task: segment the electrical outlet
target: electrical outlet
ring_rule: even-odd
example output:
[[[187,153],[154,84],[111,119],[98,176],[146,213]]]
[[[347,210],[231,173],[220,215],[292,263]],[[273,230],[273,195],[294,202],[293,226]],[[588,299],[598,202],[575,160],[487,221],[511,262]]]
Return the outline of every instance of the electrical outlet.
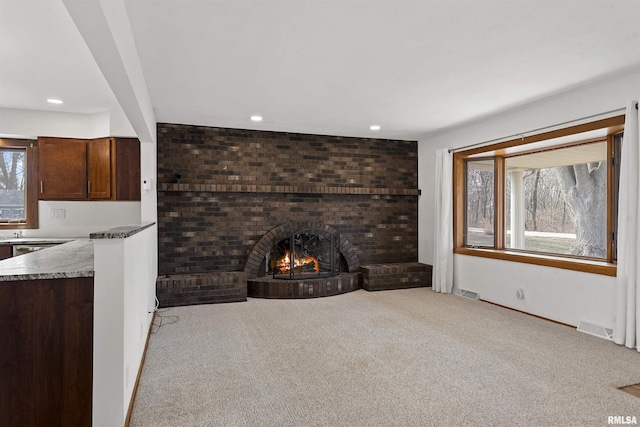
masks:
[[[66,217],[66,209],[50,209],[50,218],[58,220],[67,218]]]

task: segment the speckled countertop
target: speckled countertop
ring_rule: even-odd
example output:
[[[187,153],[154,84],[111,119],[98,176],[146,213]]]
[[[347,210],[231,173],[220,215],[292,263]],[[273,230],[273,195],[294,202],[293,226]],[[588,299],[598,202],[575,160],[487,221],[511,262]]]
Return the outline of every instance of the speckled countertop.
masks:
[[[4,238],[0,240],[0,245],[19,245],[23,244],[28,245],[38,245],[55,244],[59,244],[69,242],[73,240],[81,239],[82,237],[55,238],[42,237],[20,237],[16,238]]]
[[[10,258],[0,261],[0,281],[34,280],[64,278],[94,277],[94,256],[93,241],[88,239],[80,239],[41,250]]]
[[[140,224],[117,227],[109,230],[90,234],[90,239],[82,238],[77,239],[45,249],[10,258],[0,261],[0,281],[37,280],[63,278],[94,277],[94,239],[125,239],[154,225],[156,222],[145,222]],[[0,240],[0,244],[35,244],[60,243],[70,239],[56,238],[17,238]]]
[[[116,239],[127,238],[144,230],[154,225],[156,222],[146,222],[138,224],[122,226],[110,229],[106,231],[93,233],[89,234],[91,239]]]

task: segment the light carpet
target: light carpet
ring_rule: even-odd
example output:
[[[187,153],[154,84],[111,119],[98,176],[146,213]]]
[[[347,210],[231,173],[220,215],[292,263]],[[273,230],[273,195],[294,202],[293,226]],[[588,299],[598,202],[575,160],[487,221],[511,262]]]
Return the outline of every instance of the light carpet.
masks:
[[[392,291],[369,292],[361,290],[333,297],[302,300],[278,300],[250,299],[246,302],[173,308],[161,314],[179,316],[177,324],[166,324],[152,335],[132,414],[131,426],[529,426],[607,426],[610,416],[635,416],[640,423],[640,399],[616,389],[625,385],[640,383],[640,353],[564,326],[482,302],[433,292],[429,287]]]

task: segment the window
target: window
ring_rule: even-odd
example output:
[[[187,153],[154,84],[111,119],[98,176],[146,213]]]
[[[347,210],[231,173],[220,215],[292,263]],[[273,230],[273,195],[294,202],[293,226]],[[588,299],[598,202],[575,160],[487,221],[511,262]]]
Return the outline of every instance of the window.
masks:
[[[0,139],[0,229],[14,229],[37,228],[38,224],[37,205],[37,181],[35,163],[37,141],[10,139]]]
[[[455,204],[454,233],[456,253],[504,259],[611,275],[615,275],[615,241],[617,202],[618,174],[615,157],[620,150],[624,116],[612,118],[534,136],[454,153],[454,174]]]
[[[505,193],[507,199],[505,220],[506,226],[505,247],[509,248],[567,255],[574,255],[595,258],[606,258],[607,250],[607,145],[606,137],[604,141],[568,147],[556,150],[510,157],[505,159],[505,170],[507,186]]]
[[[493,247],[494,223],[494,159],[472,160],[465,162],[466,168],[466,231],[465,235],[466,239],[465,243],[469,246],[480,247]]]

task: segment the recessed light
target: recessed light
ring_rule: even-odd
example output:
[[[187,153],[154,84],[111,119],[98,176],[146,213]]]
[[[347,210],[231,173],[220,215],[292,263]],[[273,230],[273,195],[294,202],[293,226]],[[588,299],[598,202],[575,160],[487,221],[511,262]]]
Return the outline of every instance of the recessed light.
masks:
[[[63,104],[63,101],[59,99],[49,98],[48,100],[47,98],[47,102],[53,104]]]
[[[370,128],[370,130],[375,131],[377,131],[381,129],[381,126],[379,125],[371,125]]]
[[[255,122],[259,122],[263,120],[262,116],[256,115],[252,115],[250,119]]]

